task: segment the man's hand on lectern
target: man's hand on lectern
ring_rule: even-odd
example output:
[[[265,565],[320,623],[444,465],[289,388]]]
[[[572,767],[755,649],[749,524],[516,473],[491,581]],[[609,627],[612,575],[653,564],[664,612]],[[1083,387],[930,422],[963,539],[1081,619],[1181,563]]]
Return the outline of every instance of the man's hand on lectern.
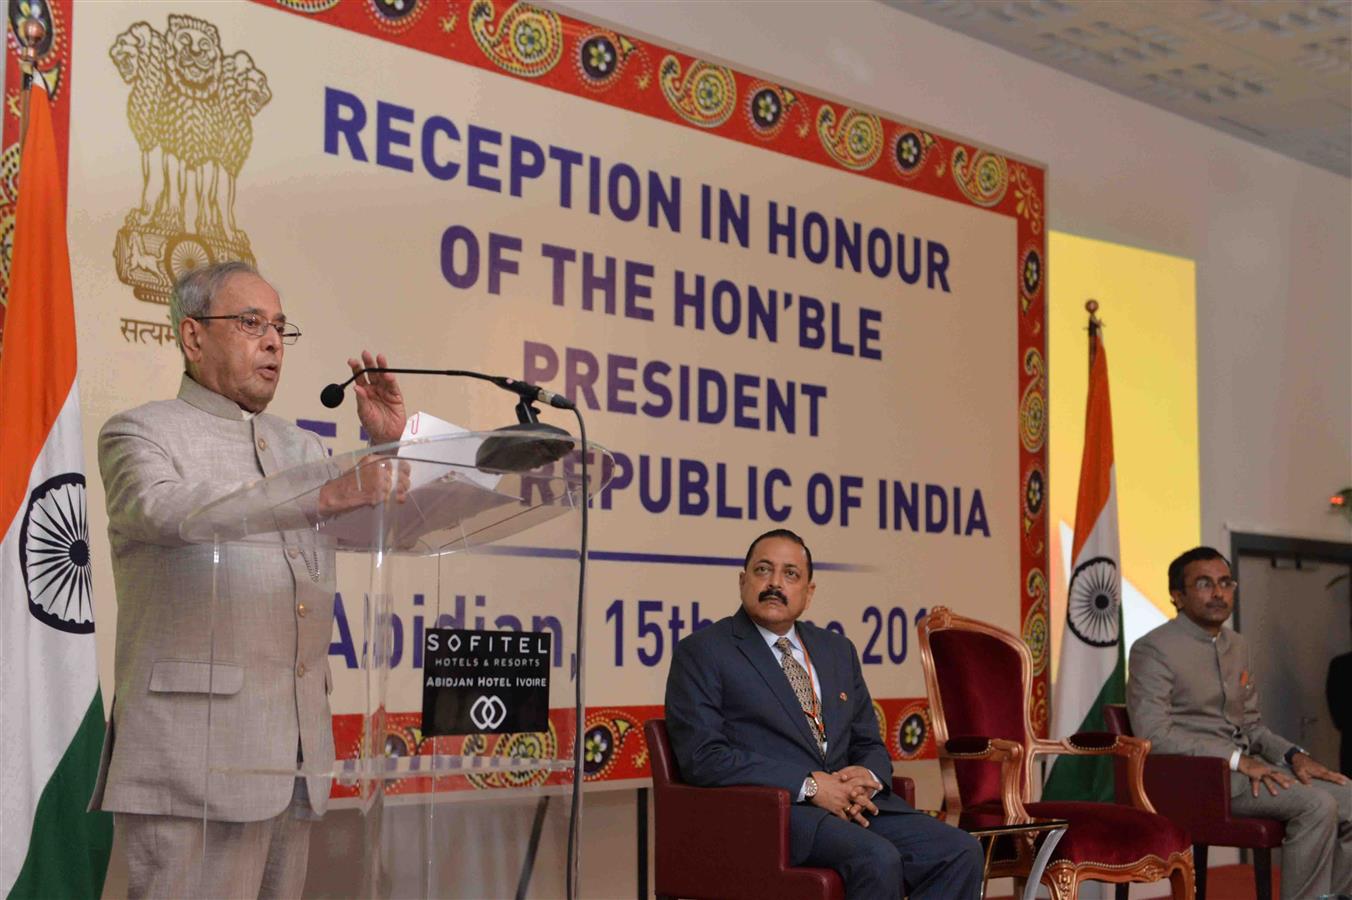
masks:
[[[343,475],[326,483],[319,491],[319,515],[325,518],[354,509],[377,505],[391,498],[398,503],[405,502],[410,486],[411,467],[407,461],[385,458],[367,458]]]

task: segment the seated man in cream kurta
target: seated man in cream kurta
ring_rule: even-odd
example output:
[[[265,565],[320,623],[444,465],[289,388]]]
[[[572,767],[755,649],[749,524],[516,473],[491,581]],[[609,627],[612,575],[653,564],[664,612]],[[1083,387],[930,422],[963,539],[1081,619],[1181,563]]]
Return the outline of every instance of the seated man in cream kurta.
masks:
[[[300,333],[284,316],[277,292],[248,265],[233,261],[190,272],[177,282],[169,312],[186,365],[177,399],[149,403],[112,417],[99,434],[99,464],[105,488],[118,607],[113,708],[91,807],[111,812],[128,860],[131,897],[299,897],[305,882],[310,820],[323,811],[328,798],[327,779],[215,773],[204,796],[208,689],[212,695],[211,765],[264,769],[326,771],[333,763],[327,656],[333,621],[333,557],[299,541],[282,546],[225,546],[221,570],[234,600],[212,609],[212,546],[187,544],[179,529],[188,513],[253,481],[327,455],[314,435],[264,412],[278,386],[285,349]],[[406,419],[399,385],[388,373],[357,378],[358,415],[375,443],[399,440]],[[320,508],[335,511],[372,503],[392,488],[390,472],[373,465],[355,490],[350,478],[328,483],[319,494]],[[386,361],[365,353],[349,362],[355,371]],[[205,855],[201,835],[204,807],[209,820]],[[207,625],[214,615],[214,645]]]
[[[1182,554],[1168,568],[1169,589],[1180,615],[1137,640],[1131,649],[1127,692],[1130,718],[1136,735],[1151,740],[1151,753],[1217,756],[1228,760],[1231,769],[1232,811],[1237,816],[1275,818],[1286,824],[1281,861],[1281,897],[1312,898],[1326,894],[1352,893],[1352,786],[1348,778],[1323,766],[1298,746],[1263,726],[1247,647],[1241,635],[1223,625],[1231,614],[1236,584],[1227,561],[1213,548],[1199,547]]]

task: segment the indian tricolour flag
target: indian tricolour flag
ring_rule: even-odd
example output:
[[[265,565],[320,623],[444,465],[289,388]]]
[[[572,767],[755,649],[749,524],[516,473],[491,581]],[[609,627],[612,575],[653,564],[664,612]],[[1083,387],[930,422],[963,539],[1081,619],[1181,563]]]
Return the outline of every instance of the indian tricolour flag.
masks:
[[[1063,632],[1059,670],[1053,690],[1052,738],[1060,739],[1081,731],[1105,731],[1102,715],[1103,704],[1125,702],[1125,666],[1122,641],[1120,554],[1111,417],[1106,354],[1096,322],[1091,333],[1091,356],[1085,434],[1076,511],[1066,622]],[[1057,756],[1043,790],[1044,799],[1113,800],[1113,773],[1111,756]]]
[[[0,560],[0,820],[0,889],[7,898],[98,898],[104,881],[112,835],[111,816],[85,811],[97,773],[104,719],[96,665],[88,524],[78,388],[74,313],[62,186],[47,94],[36,80],[32,91],[26,141],[21,156],[10,293],[0,358],[0,520],[4,529]]]

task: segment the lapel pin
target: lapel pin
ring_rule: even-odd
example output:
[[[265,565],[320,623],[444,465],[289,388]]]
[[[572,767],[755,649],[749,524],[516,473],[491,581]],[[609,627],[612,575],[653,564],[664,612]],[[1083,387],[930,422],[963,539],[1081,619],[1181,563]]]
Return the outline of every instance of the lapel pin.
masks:
[[[840,692],[839,697],[841,701],[846,701],[847,699],[847,694],[844,692]]]

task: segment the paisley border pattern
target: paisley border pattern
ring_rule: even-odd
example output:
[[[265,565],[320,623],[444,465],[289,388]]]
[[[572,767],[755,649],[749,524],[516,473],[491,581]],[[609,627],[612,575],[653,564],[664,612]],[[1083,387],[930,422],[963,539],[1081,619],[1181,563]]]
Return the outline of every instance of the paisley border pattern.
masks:
[[[1032,377],[1024,389],[1019,406],[1020,436],[1025,450],[1035,454],[1041,452],[1045,445],[1047,423],[1046,419],[1047,411],[1045,375],[1045,365],[1042,354],[1035,348],[1029,348],[1024,355],[1024,372]]]
[[[565,42],[561,18],[557,13],[522,2],[513,3],[494,23],[496,9],[493,0],[473,0],[468,11],[467,20],[476,45],[487,59],[504,71],[525,78],[537,78],[552,71],[562,57]]]
[[[741,72],[672,47],[616,32],[604,25],[557,13],[557,42],[549,46],[569,62],[504,65],[502,50],[491,53],[461,34],[474,30],[475,11],[506,8],[493,33],[499,41],[512,10],[536,10],[522,2],[508,7],[503,0],[434,0],[438,12],[396,38],[347,13],[350,0],[327,12],[309,17],[509,77],[528,79],[542,87],[814,163],[1004,216],[1014,222],[1017,257],[1008,261],[1009,301],[1018,307],[1018,420],[1014,439],[1023,496],[1021,504],[1020,578],[1048,570],[1048,515],[1028,515],[1026,487],[1037,471],[1044,480],[1047,471],[1046,336],[1047,246],[1045,213],[1046,169],[997,151],[816,95],[809,90]],[[1028,620],[1036,601],[1025,593],[1020,604],[1020,622]],[[897,710],[882,700],[889,722],[895,723]],[[618,763],[604,777],[626,777]],[[252,0],[278,10],[275,0]],[[1038,676],[1046,697],[1046,670]],[[494,17],[481,15],[481,27]]]
[[[816,121],[818,135],[824,149],[840,165],[855,171],[864,171],[870,169],[880,157],[884,146],[882,121],[876,114],[849,108],[838,119],[834,107],[823,103],[818,110]]]
[[[1049,591],[1046,577],[1040,569],[1034,569],[1027,577],[1025,585],[1025,599],[1027,603],[1022,625],[1021,634],[1031,653],[1033,664],[1033,673],[1035,680],[1040,678],[1047,669],[1050,652]]]
[[[687,70],[682,73],[682,62],[674,55],[667,55],[662,61],[659,71],[659,81],[663,96],[670,108],[686,122],[701,128],[717,128],[729,120],[737,106],[737,89],[736,80],[731,69],[695,59]]]
[[[913,170],[890,159],[889,165],[875,165],[885,149],[892,151],[907,133],[928,134],[916,126],[857,109],[845,109],[806,90],[777,85],[801,122],[792,128],[782,119],[759,128],[749,101],[769,82],[655,43],[629,37],[612,76],[589,77],[580,55],[585,41],[599,33],[612,34],[604,26],[521,3],[514,4],[495,22],[493,0],[409,0],[417,8],[395,20],[378,15],[373,0],[252,0],[282,15],[297,15],[511,77],[529,79],[544,87],[802,159],[1013,218],[1020,255],[1013,265],[1010,300],[1019,304],[1019,473],[1026,475],[1037,465],[1046,472],[1045,297],[1046,274],[1045,170],[987,149],[937,136]],[[448,747],[478,755],[544,749],[551,740],[559,747],[570,746],[575,727],[570,709],[552,710],[549,737],[501,736],[482,748],[463,748],[463,739],[420,739],[415,730],[417,713],[389,713],[387,722],[410,752],[448,740]],[[646,777],[646,748],[630,726],[622,737],[614,721],[640,721],[661,714],[660,706],[588,710],[587,724],[606,714],[612,723],[606,733],[617,738],[596,777],[609,779]],[[1021,573],[1025,579],[1047,570],[1046,515],[1028,530],[1036,539],[1021,542]],[[55,95],[54,115],[63,172],[69,138],[69,107],[62,93]],[[1045,664],[1035,683],[1034,724],[1045,734],[1048,697]],[[529,41],[512,43],[509,21],[532,16],[548,24]],[[903,704],[925,704],[924,698],[878,700],[882,721],[901,723]],[[352,749],[355,716],[334,716],[340,749]],[[1044,270],[1035,291],[1026,287],[1024,266],[1034,253]],[[1038,600],[1026,590],[1021,603],[1021,621],[1034,621]],[[57,17],[72,22],[72,0],[48,0]],[[17,121],[5,111],[4,147],[17,138]],[[8,85],[18,81],[13,53],[7,54]],[[61,60],[47,76],[62,72],[70,41],[61,41]],[[417,793],[421,779],[404,779],[399,789]],[[465,776],[436,778],[436,782],[460,782],[461,790],[471,786]],[[917,759],[933,756],[932,740],[927,737]],[[659,76],[653,79],[648,60],[662,58]],[[474,40],[460,38],[459,22],[465,22]],[[424,15],[433,2],[446,14]],[[545,783],[564,783],[564,777],[551,774]],[[889,732],[889,746],[895,755],[901,752]],[[567,54],[570,65],[557,65]]]
[[[974,204],[987,208],[996,206],[1004,199],[1009,185],[1009,163],[1004,157],[989,151],[959,145],[954,148],[951,158],[952,174],[958,189]]]

